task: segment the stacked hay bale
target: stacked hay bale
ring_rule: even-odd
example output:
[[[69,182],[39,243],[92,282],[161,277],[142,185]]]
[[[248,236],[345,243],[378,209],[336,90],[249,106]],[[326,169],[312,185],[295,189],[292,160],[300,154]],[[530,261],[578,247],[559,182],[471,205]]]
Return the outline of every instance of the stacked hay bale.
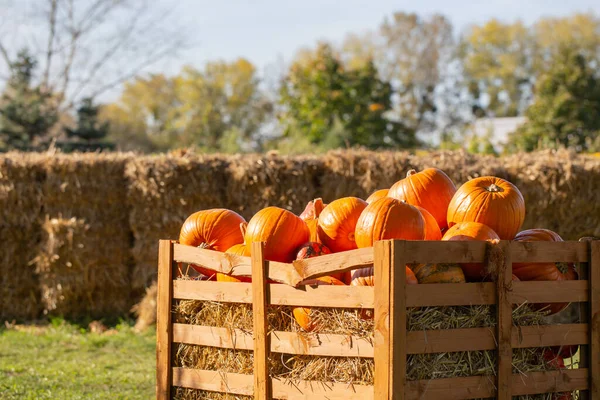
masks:
[[[44,178],[43,161],[39,156],[30,154],[9,153],[0,157],[0,312],[0,320],[20,320],[37,318],[41,310],[37,279],[32,261],[36,256],[37,247],[40,239],[40,211],[42,207],[41,184]]]
[[[132,275],[132,289],[134,298],[138,300],[145,295],[145,290],[156,279],[158,243],[160,239],[171,238],[176,239],[182,224],[191,213],[206,208],[228,207],[224,194],[228,179],[226,174],[228,163],[226,157],[188,154],[178,157],[171,155],[140,157],[133,159],[127,164],[126,175],[128,184],[127,203],[130,211],[129,222],[134,238],[132,253],[135,265]]]
[[[130,293],[130,282],[131,264],[130,249],[132,241],[129,224],[129,211],[127,205],[127,182],[125,178],[125,167],[131,156],[126,154],[88,154],[54,155],[47,154],[45,162],[46,179],[43,184],[44,212],[48,220],[44,225],[44,239],[38,265],[42,287],[45,312],[71,318],[86,315],[86,310],[93,316],[114,316],[128,313],[132,304]],[[77,273],[86,274],[77,280]],[[64,300],[58,301],[63,296]]]

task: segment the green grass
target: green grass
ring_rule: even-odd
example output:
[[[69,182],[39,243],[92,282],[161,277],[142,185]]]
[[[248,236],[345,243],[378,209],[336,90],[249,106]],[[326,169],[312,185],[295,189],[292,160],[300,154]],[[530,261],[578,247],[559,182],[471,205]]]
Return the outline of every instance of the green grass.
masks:
[[[59,321],[55,321],[47,326],[19,326],[0,330],[0,398],[4,400],[75,399],[150,399],[155,396],[155,333],[152,328],[142,334],[134,333],[129,323],[122,323],[113,328],[112,332],[101,334],[91,333],[77,326]]]

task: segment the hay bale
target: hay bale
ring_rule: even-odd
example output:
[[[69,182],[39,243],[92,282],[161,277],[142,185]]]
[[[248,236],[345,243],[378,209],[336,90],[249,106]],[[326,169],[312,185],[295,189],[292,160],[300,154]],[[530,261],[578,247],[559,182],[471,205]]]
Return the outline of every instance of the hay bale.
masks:
[[[124,259],[123,246],[100,236],[90,235],[90,225],[83,219],[54,219],[46,219],[42,228],[43,238],[36,264],[36,272],[39,277],[42,302],[45,314],[73,318],[87,317],[98,318],[125,315],[130,309],[129,273],[127,265],[115,263],[115,260]]]
[[[155,281],[150,287],[146,289],[146,294],[139,303],[132,308],[132,312],[136,315],[136,323],[133,329],[137,332],[141,332],[147,329],[147,328],[156,324],[157,316],[157,285]]]
[[[191,213],[205,208],[227,207],[224,192],[227,182],[227,159],[222,156],[207,156],[190,153],[180,157],[169,155],[138,157],[128,162],[125,174],[127,181],[127,200],[129,208],[129,224],[132,230],[134,241],[132,252],[134,263],[132,278],[132,290],[135,298],[140,298],[144,295],[146,287],[156,280],[158,243],[159,239],[171,238],[177,239],[182,224]]]
[[[36,154],[8,153],[0,156],[0,241],[2,249],[0,253],[0,320],[28,320],[37,318],[41,311],[37,279],[31,261],[35,258],[40,235],[42,200],[41,184],[44,179],[43,159]]]

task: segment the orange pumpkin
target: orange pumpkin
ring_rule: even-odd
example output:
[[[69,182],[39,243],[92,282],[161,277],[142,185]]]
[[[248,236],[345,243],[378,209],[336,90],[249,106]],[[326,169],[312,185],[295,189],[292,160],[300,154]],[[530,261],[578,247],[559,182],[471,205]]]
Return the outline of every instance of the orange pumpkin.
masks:
[[[523,196],[515,185],[501,178],[488,176],[476,178],[467,182],[460,187],[452,199],[448,208],[447,219],[449,228],[460,222],[479,222],[486,225],[496,232],[500,239],[507,240],[513,239],[523,223],[525,216],[525,205]]]
[[[460,265],[456,264],[437,264],[425,263],[423,264],[416,264],[411,266],[412,270],[417,278],[419,284],[444,283],[465,283],[466,281],[464,274]]]
[[[424,219],[425,223],[425,235],[424,240],[428,240],[433,241],[441,240],[442,236],[441,231],[436,220],[428,211],[421,207],[415,206],[421,213]]]
[[[250,248],[243,243],[235,245],[228,249],[225,253],[227,254],[231,254],[239,256],[250,257]],[[220,282],[251,282],[251,277],[236,277],[220,273],[216,273],[216,280]]]
[[[425,236],[425,220],[421,213],[417,208],[397,199],[386,197],[378,200],[368,205],[361,214],[356,225],[355,235],[356,243],[359,248],[369,247],[373,246],[373,243],[380,240],[390,239],[423,240]]]
[[[314,320],[311,317],[312,312],[311,308],[301,307],[294,307],[293,314],[295,319],[302,329],[308,332],[318,329],[318,327]],[[329,276],[324,276],[305,282],[305,285],[344,285],[344,283],[337,279],[333,277]]]
[[[442,238],[443,241],[490,241],[499,240],[498,236],[492,229],[485,225],[477,222],[460,222],[449,228]],[[468,281],[473,281],[478,282],[483,280],[487,277],[487,273],[485,269],[485,265],[481,263],[467,263],[461,264],[464,274]]]
[[[320,197],[309,202],[299,217],[306,222],[309,229],[310,235],[309,241],[319,243],[321,242],[318,235],[318,218],[322,211],[326,206]]]
[[[367,203],[363,200],[356,197],[346,197],[335,200],[326,206],[321,213],[318,219],[318,234],[323,243],[333,252],[338,252],[356,249],[355,232],[356,224],[363,210],[367,207]]]
[[[403,200],[412,205],[422,207],[431,213],[435,219],[440,229],[447,228],[447,220],[446,218],[448,206],[456,191],[456,187],[450,178],[442,171],[436,168],[428,168],[420,172],[413,170],[408,171],[406,178],[395,183],[389,190],[388,196],[396,199]]]
[[[244,239],[240,226],[246,222],[243,217],[233,211],[226,209],[209,209],[194,213],[187,218],[181,228],[179,238],[179,243],[185,245],[204,248],[222,252],[237,244],[243,243]],[[204,275],[209,276],[213,275],[215,271],[196,265],[191,265],[195,270]]]
[[[367,204],[370,204],[375,201],[381,198],[386,197],[388,196],[389,190],[390,189],[381,189],[372,193],[366,200]]]
[[[290,262],[294,259],[296,249],[309,240],[309,230],[305,222],[297,216],[291,212],[277,207],[268,207],[261,210],[252,217],[247,226],[244,241],[248,246],[254,242],[265,242],[264,253],[265,259],[273,261]]]
[[[513,263],[513,273],[522,281],[553,281],[574,280],[578,280],[578,274],[573,263]],[[561,242],[564,240],[558,234],[550,230],[544,229],[530,229],[518,233],[513,240],[520,242],[542,241]],[[555,314],[567,307],[568,303],[554,303],[550,304],[535,304],[536,308],[540,309],[545,307],[549,308],[551,314]]]

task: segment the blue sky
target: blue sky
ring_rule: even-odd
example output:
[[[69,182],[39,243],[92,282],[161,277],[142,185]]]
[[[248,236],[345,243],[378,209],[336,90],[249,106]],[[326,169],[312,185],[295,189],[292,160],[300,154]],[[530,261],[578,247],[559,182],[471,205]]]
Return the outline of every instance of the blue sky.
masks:
[[[246,57],[261,68],[282,59],[287,63],[299,48],[314,45],[320,38],[338,42],[349,32],[358,32],[376,28],[385,17],[396,11],[415,12],[421,14],[441,13],[449,17],[457,30],[464,29],[469,23],[480,23],[494,17],[504,20],[520,19],[527,23],[531,23],[541,16],[556,16],[588,11],[600,14],[600,0],[484,0],[477,2],[458,0],[427,0],[413,1],[372,0],[368,1],[350,0],[302,0],[298,1],[278,0],[179,0],[174,12],[189,29],[189,39],[194,42],[194,48],[181,53],[179,60],[170,60],[167,66],[154,66],[159,68],[178,69],[179,65],[187,63],[199,66],[209,59],[233,59],[240,56]],[[170,4],[171,0],[162,0],[164,4]]]

